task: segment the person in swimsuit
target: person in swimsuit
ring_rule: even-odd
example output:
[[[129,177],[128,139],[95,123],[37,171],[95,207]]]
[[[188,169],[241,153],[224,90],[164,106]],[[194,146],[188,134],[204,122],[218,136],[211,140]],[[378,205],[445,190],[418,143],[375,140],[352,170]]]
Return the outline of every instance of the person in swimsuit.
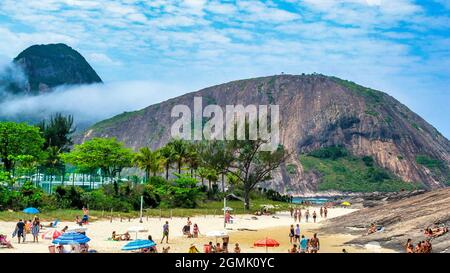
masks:
[[[200,233],[199,229],[197,224],[195,223],[193,226],[193,236],[194,238],[198,238],[198,236]]]
[[[320,244],[319,240],[317,236],[317,233],[316,233],[312,236],[314,237],[310,239],[310,253],[317,253],[320,249]]]
[[[85,207],[82,208],[83,212],[83,216],[81,221],[82,223],[83,224],[87,224],[89,219],[89,210]]]
[[[292,248],[289,250],[287,251],[290,253],[297,253],[297,246],[295,243]]]
[[[410,239],[408,239],[406,244],[405,247],[406,253],[414,253],[414,245],[412,244],[412,240]]]
[[[324,209],[324,217],[327,218],[327,215],[328,211],[326,206]]]
[[[322,219],[323,215],[323,209],[324,208],[320,207],[320,216]]]
[[[305,214],[306,223],[307,221],[308,223],[310,212],[309,214],[309,209],[308,209]]]
[[[234,253],[241,253],[241,249],[238,243],[235,244]]]
[[[316,222],[317,215],[315,210],[313,213],[313,220],[315,224]]]
[[[292,224],[290,227],[289,237],[290,239],[290,243],[292,244],[294,240],[295,232],[294,227]]]
[[[300,208],[298,214],[299,223],[301,223],[302,213]]]

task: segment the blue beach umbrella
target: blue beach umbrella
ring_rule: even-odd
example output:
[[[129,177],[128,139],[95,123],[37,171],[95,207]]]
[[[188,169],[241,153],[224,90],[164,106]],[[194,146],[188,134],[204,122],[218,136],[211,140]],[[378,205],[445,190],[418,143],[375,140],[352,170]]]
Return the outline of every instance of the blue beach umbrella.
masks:
[[[23,211],[24,213],[31,214],[36,214],[40,213],[39,210],[33,207],[27,207],[29,208],[25,208]]]
[[[157,245],[155,244],[157,243],[152,242],[154,241],[138,239],[129,243],[122,247],[122,250],[135,250],[145,248],[149,248]]]
[[[51,242],[54,244],[65,245],[83,244],[89,242],[90,240],[88,237],[82,234],[75,232],[66,232]]]

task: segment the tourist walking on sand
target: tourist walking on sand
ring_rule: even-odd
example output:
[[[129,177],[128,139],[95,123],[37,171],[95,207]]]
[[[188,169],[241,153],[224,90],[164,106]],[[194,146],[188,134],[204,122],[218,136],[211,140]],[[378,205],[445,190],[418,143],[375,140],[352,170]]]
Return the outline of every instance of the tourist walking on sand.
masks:
[[[290,240],[291,245],[293,243],[295,234],[294,225],[291,225],[290,228],[289,236]]]
[[[328,211],[327,207],[324,207],[324,217],[327,218],[327,215]]]
[[[300,208],[298,214],[299,223],[301,223],[302,213]]]
[[[32,224],[32,228],[31,232],[33,236],[33,242],[38,242],[39,240],[40,223],[40,221],[38,217],[35,217],[33,222]]]
[[[163,226],[163,236],[161,240],[161,244],[162,244],[164,239],[166,238],[166,243],[168,243],[169,235],[169,224],[167,220]]]
[[[320,249],[320,244],[319,240],[317,236],[317,233],[314,233],[313,238],[310,239],[310,253],[317,253]]]
[[[316,211],[313,211],[313,220],[315,224],[316,222],[316,220],[317,216]]]
[[[323,215],[323,209],[324,208],[320,207],[320,216],[322,219]]]
[[[300,244],[300,251],[298,252],[302,253],[306,253],[308,250],[308,239],[303,235],[302,234],[301,238],[299,246]]]
[[[293,214],[294,210],[291,206],[290,208],[290,216],[293,217]]]
[[[18,242],[20,245],[21,237],[23,240],[24,243],[25,241],[24,233],[25,223],[21,220],[23,219],[19,219],[18,223],[16,225],[15,232],[14,230],[13,237],[16,235],[18,236]]]
[[[305,214],[305,218],[306,222],[308,222],[310,213],[309,214],[309,209],[308,209]]]
[[[300,227],[298,223],[296,226],[295,233],[295,235],[294,242],[298,242],[296,241],[300,242]]]

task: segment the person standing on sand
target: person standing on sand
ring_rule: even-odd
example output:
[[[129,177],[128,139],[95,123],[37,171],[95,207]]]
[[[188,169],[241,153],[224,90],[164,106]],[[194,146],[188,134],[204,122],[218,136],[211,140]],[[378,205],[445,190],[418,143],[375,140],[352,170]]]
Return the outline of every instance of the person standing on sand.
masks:
[[[299,223],[301,223],[302,214],[301,209],[299,209],[298,220],[299,218]]]
[[[81,219],[82,224],[87,224],[89,219],[89,212],[88,208],[84,207],[82,208],[83,214],[82,221]]]
[[[313,213],[313,220],[315,224],[316,222],[317,215],[315,210]]]
[[[327,207],[324,207],[324,218],[326,219],[327,218],[327,214],[328,212]]]
[[[167,220],[163,226],[163,236],[161,240],[161,245],[163,242],[164,238],[166,238],[166,243],[168,243],[169,233],[169,224]]]
[[[308,209],[305,214],[305,218],[306,222],[308,222],[310,213],[309,214],[309,209]]]
[[[323,215],[323,209],[324,208],[320,207],[320,216],[322,219]]]
[[[314,233],[313,238],[310,239],[310,253],[317,253],[320,249],[320,244],[319,240],[317,236],[317,233]]]
[[[294,243],[295,242],[297,242],[297,240],[300,244],[300,227],[298,223],[296,226],[295,233]]]
[[[40,225],[40,221],[38,217],[35,217],[33,222],[32,223],[32,227],[31,232],[33,236],[33,242],[39,242],[39,237]]]
[[[22,238],[24,243],[25,241],[24,233],[25,223],[21,220],[23,219],[19,219],[19,221],[16,225],[16,228],[13,234],[13,238],[15,233],[18,237],[18,243],[20,244],[21,237]]]
[[[190,233],[190,228],[192,224],[191,219],[190,221],[190,217],[187,217],[187,225],[186,223],[187,228],[187,232]]]
[[[298,252],[302,253],[306,253],[308,249],[308,239],[303,235],[301,236],[300,245],[300,251]]]
[[[294,210],[291,206],[290,208],[290,216],[293,217],[293,214]]]
[[[289,236],[290,240],[291,245],[295,239],[294,240],[295,232],[294,227],[292,224],[290,227],[290,228]]]
[[[198,236],[200,233],[199,229],[197,224],[195,223],[193,226],[193,236],[194,238],[198,238]]]

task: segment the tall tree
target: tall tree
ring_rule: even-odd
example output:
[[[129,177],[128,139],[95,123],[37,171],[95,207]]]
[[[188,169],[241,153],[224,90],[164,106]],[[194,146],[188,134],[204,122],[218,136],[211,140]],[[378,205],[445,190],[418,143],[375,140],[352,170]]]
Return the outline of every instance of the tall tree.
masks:
[[[175,161],[175,152],[172,146],[170,145],[166,145],[160,149],[160,152],[163,157],[165,162],[166,178],[167,181],[169,178],[169,171],[172,165]]]
[[[181,170],[182,166],[186,163],[187,159],[189,156],[189,150],[187,142],[181,139],[175,139],[170,142],[166,145],[173,147],[172,148],[174,152],[174,159],[177,165],[178,173],[181,174]]]
[[[225,191],[225,175],[228,173],[231,162],[234,160],[234,155],[232,149],[227,148],[227,142],[223,141],[215,140],[217,141],[210,141],[201,143],[199,148],[200,152],[200,156],[202,160],[202,165],[215,170],[218,175],[221,175],[222,183],[222,191]]]
[[[107,177],[113,178],[122,171],[123,168],[132,166],[133,153],[131,149],[125,147],[123,143],[118,141],[114,138],[94,138],[79,145],[75,145],[74,149],[70,152],[62,155],[64,162],[69,163],[79,168],[90,169],[100,169],[103,174]]]
[[[151,151],[148,147],[144,147],[140,149],[139,153],[136,154],[133,159],[133,164],[137,167],[144,170],[146,180],[147,182],[151,174],[154,176],[162,170],[164,165],[165,161],[159,150]]]
[[[49,147],[57,147],[61,152],[65,152],[69,150],[69,146],[73,144],[71,135],[75,132],[75,128],[73,126],[73,115],[64,116],[60,113],[55,113],[57,114],[51,116],[48,122],[44,120],[38,125],[45,139],[44,148],[45,150]]]
[[[10,173],[13,169],[18,156],[25,155],[32,156],[39,159],[42,154],[42,147],[45,141],[40,134],[38,127],[30,126],[24,123],[6,122],[0,122],[0,158],[6,171]]]

